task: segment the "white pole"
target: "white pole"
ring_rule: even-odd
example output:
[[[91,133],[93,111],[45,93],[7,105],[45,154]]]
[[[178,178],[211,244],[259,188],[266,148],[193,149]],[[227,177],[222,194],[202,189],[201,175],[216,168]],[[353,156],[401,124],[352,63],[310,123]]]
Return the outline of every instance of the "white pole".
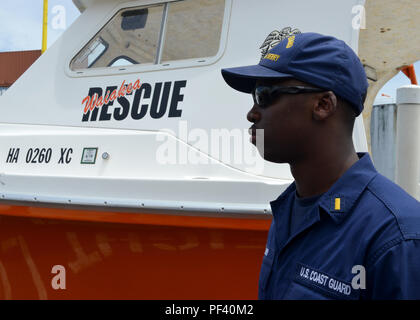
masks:
[[[397,138],[396,173],[396,182],[411,195],[418,200],[420,199],[419,189],[420,171],[420,86],[416,85],[407,85],[397,89],[396,104],[397,102]]]

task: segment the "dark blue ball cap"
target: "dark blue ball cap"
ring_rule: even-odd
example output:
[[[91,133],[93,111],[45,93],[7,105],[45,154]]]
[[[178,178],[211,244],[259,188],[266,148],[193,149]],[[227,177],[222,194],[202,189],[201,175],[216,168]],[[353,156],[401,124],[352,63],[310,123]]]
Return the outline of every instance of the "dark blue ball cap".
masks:
[[[333,92],[338,96],[348,101],[354,109],[357,116],[363,111],[363,104],[367,93],[368,83],[364,68],[354,51],[343,41],[336,38],[315,33],[300,33],[287,38],[280,42],[264,55],[258,65],[222,69],[222,74],[228,85],[237,90],[246,93],[251,93],[258,79],[270,79],[293,78]]]

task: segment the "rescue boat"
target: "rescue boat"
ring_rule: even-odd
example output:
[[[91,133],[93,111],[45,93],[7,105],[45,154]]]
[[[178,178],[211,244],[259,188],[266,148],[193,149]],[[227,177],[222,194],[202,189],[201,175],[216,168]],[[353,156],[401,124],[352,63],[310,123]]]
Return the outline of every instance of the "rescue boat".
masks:
[[[377,39],[366,43],[367,37],[379,32],[367,29],[364,39],[359,39],[360,25],[363,21],[364,1],[352,0],[296,1],[204,0],[163,1],[159,0],[73,0],[82,14],[65,32],[17,81],[0,99],[1,116],[0,133],[0,299],[257,299],[259,271],[271,218],[270,202],[278,197],[293,180],[288,165],[265,162],[249,141],[247,114],[253,100],[249,96],[235,92],[225,84],[219,71],[223,68],[256,63],[270,45],[297,32],[310,31],[333,35],[345,41],[358,53],[360,44],[364,44],[365,62],[375,73],[376,81],[392,76],[379,73],[385,67],[377,62],[373,51],[384,41]],[[353,136],[357,152],[368,151],[363,118],[358,116]],[[367,1],[371,8],[367,21],[381,10],[391,11],[393,6],[384,9],[383,1]],[[370,105],[379,87],[372,86],[369,93]]]

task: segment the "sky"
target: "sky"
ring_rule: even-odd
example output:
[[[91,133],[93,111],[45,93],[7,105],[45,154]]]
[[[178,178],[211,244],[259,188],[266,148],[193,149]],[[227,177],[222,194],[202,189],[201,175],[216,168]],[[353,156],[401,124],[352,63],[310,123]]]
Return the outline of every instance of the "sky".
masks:
[[[2,0],[0,7],[0,52],[10,51],[31,50],[41,49],[42,43],[42,30],[43,0],[18,0],[8,1]],[[64,32],[64,30],[74,22],[80,14],[78,10],[71,0],[49,0],[48,47],[52,45],[57,38]],[[395,98],[396,89],[403,85],[410,84],[410,80],[400,71],[396,76],[387,83],[379,92],[377,97],[383,93]],[[420,60],[414,64],[418,80],[420,80]]]
[[[41,49],[42,41],[43,0],[20,0],[6,1],[2,0],[0,7],[0,52],[9,51],[32,50]],[[74,22],[80,14],[78,10],[71,0],[48,0],[49,5],[48,46],[51,46],[58,37],[62,34],[64,30]]]

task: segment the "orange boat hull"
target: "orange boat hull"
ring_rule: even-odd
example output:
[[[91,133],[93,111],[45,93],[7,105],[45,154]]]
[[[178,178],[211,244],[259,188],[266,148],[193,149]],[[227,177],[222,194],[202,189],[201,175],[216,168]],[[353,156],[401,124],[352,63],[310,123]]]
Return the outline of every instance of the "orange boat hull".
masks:
[[[80,209],[49,208],[33,206],[0,205],[0,299],[253,299],[257,298],[259,271],[271,218],[265,215],[260,218],[232,218],[186,216],[150,213],[129,213]],[[55,265],[63,266],[64,273],[60,271],[60,277],[64,276],[65,289],[61,288],[55,289],[53,283],[57,274],[52,272]]]

